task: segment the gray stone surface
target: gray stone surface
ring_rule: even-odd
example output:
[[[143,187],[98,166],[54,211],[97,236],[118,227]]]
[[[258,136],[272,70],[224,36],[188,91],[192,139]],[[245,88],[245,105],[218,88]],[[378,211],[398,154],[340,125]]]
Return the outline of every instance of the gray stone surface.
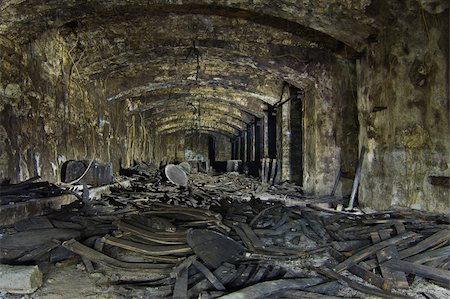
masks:
[[[43,281],[43,276],[38,266],[16,266],[0,264],[0,292],[14,293],[21,294],[29,294],[34,292],[42,285]]]

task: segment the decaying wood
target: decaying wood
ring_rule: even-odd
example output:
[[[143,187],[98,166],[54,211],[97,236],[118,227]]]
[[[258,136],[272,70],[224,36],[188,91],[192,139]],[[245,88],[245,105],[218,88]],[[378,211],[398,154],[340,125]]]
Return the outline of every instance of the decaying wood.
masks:
[[[35,262],[41,258],[44,255],[48,253],[52,250],[56,248],[60,245],[60,242],[56,240],[52,240],[51,242],[45,244],[38,247],[34,249],[17,259],[18,262],[31,262],[31,261]]]
[[[185,238],[181,237],[170,237],[145,230],[141,228],[135,226],[124,222],[119,220],[118,224],[118,228],[124,231],[129,232],[135,234],[140,237],[157,243],[171,245],[175,245],[184,244],[186,243]]]
[[[391,260],[383,264],[388,267],[395,270],[402,271],[420,276],[426,278],[435,280],[444,283],[448,285],[450,284],[450,271],[444,270],[423,265],[416,264],[409,262],[401,260]]]
[[[416,245],[402,251],[399,254],[400,259],[404,259],[411,256],[419,253],[438,244],[440,244],[449,240],[450,238],[450,230],[442,230],[425,239],[420,242]]]
[[[335,267],[335,272],[340,272],[357,263],[363,260],[372,254],[388,246],[396,244],[404,240],[412,238],[417,238],[419,235],[413,232],[407,232],[402,234],[381,242],[373,245],[357,253]]]
[[[398,271],[394,271],[387,267],[380,265],[380,268],[383,278],[392,281],[394,285],[398,288],[405,288],[409,286],[406,278],[405,273]],[[392,246],[387,247],[382,249],[376,252],[377,259],[380,264],[388,260],[393,259],[398,259],[399,257],[396,247]],[[386,240],[390,238],[390,233],[382,233],[387,231],[383,230],[378,233],[378,237],[374,231],[371,235],[374,244],[378,243],[382,240]]]
[[[139,270],[153,271],[161,274],[170,272],[170,265],[164,264],[142,263],[130,263],[119,261],[95,250],[88,247],[72,239],[73,240],[66,241],[62,244],[64,247],[81,256],[91,261],[96,263],[114,268],[122,269]]]
[[[236,270],[226,265],[222,265],[213,271],[213,275],[224,285],[225,285],[231,281],[234,277]],[[189,289],[188,294],[189,298],[194,297],[201,292],[205,290],[206,290],[212,286],[212,285],[207,278],[206,280],[206,278],[196,284],[191,288]]]
[[[279,293],[283,292],[287,290],[301,290],[311,286],[316,285],[324,281],[320,278],[305,278],[303,279],[283,279],[271,281],[262,282],[223,296],[220,298],[227,299],[256,299],[264,297],[273,296]]]
[[[121,239],[116,238],[109,236],[104,236],[104,243],[116,246],[129,250],[141,253],[152,256],[170,255],[177,254],[187,254],[192,252],[192,250],[189,246],[185,245],[173,245],[153,246],[139,243]]]
[[[187,290],[188,292],[188,274],[190,265],[191,265],[196,258],[196,256],[191,256],[187,258],[184,261],[176,267],[172,273],[173,273],[176,278],[176,280],[173,291],[173,299],[187,299],[188,297]]]
[[[422,264],[431,261],[445,257],[450,257],[450,245],[445,247],[433,250],[429,250],[420,254],[415,255],[411,257],[404,259],[406,261],[418,264]]]
[[[101,270],[125,273],[134,278],[114,283],[127,288],[119,290],[130,297],[149,296],[156,294],[172,295],[176,298],[198,297],[209,298],[242,288],[242,290],[225,296],[247,295],[248,287],[254,286],[256,290],[250,297],[265,292],[261,297],[283,297],[327,298],[336,294],[346,285],[371,295],[395,298],[400,296],[384,291],[406,284],[406,279],[394,276],[399,271],[419,275],[445,285],[443,274],[448,272],[449,250],[449,221],[444,217],[406,210],[364,214],[360,211],[340,212],[335,210],[336,203],[343,203],[342,198],[334,196],[311,196],[302,194],[301,188],[289,183],[274,186],[262,185],[252,179],[229,174],[222,176],[206,176],[192,179],[191,185],[185,189],[164,185],[158,175],[141,175],[127,187],[117,186],[99,200],[82,202],[66,207],[62,212],[51,212],[44,221],[32,219],[15,225],[24,232],[7,231],[0,243],[1,255],[9,257],[11,262],[23,262],[47,258],[49,249],[52,262],[61,261],[76,254],[81,256],[88,272],[94,267],[105,265]],[[280,280],[286,272],[286,266],[273,266],[281,261],[294,260],[308,256],[314,258],[315,253],[328,250],[338,262],[337,271],[346,270],[380,289],[368,288],[325,268],[325,275],[335,280],[304,288],[292,282],[299,278],[281,279],[290,291],[279,290],[271,280]],[[76,235],[61,236],[60,241],[74,238],[85,245],[72,240],[59,247],[50,240],[55,237],[44,230],[69,229],[76,231]],[[139,276],[147,271],[149,275],[167,278],[159,281],[142,280]],[[329,210],[311,206],[318,202],[329,203]],[[294,202],[295,207],[285,207],[284,201]],[[46,242],[38,244],[32,240],[42,237]],[[271,183],[275,178],[267,174],[267,181]],[[403,259],[399,264],[394,262],[398,256]],[[370,244],[370,236],[379,244]],[[13,240],[13,245],[4,243]],[[248,251],[243,247],[242,242],[248,247]],[[297,285],[292,290],[288,285]],[[1,246],[11,247],[15,249],[6,249]],[[380,269],[384,277],[378,275]]]
[[[359,157],[358,164],[354,181],[352,189],[352,191],[348,206],[348,209],[351,210],[354,208],[354,204],[356,197],[356,193],[357,193],[361,176],[362,166],[366,150],[365,146],[362,146],[361,149]]]
[[[195,266],[199,271],[203,273],[203,274],[216,289],[221,291],[226,289],[224,286],[217,278],[208,268],[198,261],[196,260],[193,261],[193,266]]]
[[[372,272],[357,264],[356,264],[349,267],[348,270],[351,273],[376,286],[381,289],[388,290],[392,289],[393,283],[392,281],[384,278]],[[345,260],[344,256],[336,250],[330,249],[330,253],[339,263]]]
[[[348,286],[363,293],[384,298],[392,299],[392,298],[396,299],[397,298],[405,299],[410,297],[395,294],[384,290],[380,290],[370,287],[368,287],[353,281],[346,277],[341,275],[338,273],[330,269],[322,268],[318,268],[312,267],[310,268],[320,274],[332,279],[334,279],[345,282]]]

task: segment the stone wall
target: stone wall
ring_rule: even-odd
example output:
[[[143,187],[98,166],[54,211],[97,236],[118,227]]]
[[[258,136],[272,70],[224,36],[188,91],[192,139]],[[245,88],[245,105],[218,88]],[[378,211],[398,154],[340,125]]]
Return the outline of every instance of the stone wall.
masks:
[[[229,138],[223,135],[215,135],[215,141],[216,157],[216,161],[223,161],[230,160],[231,158],[231,142]]]
[[[207,134],[203,133],[195,134],[187,134],[183,131],[181,131],[159,136],[161,149],[160,150],[160,154],[156,159],[160,159],[167,158],[169,162],[181,162],[185,160],[195,160],[206,161],[209,157],[209,138],[213,136],[215,144],[215,155],[216,161],[225,161],[231,159],[231,143],[229,138],[223,135],[217,134]]]
[[[289,147],[296,143],[294,139],[290,141],[290,122],[285,120],[291,114],[296,120],[300,119],[297,114],[301,114],[303,119],[303,186],[306,193],[321,195],[329,194],[333,187],[338,171],[354,174],[357,162],[358,130],[356,100],[356,80],[354,75],[355,69],[351,62],[338,61],[329,65],[317,65],[313,72],[316,81],[305,89],[303,100],[303,111],[289,111],[289,103],[285,103],[281,109],[283,113],[279,112],[278,117],[284,116],[278,124],[283,127],[283,133],[281,137],[282,148],[278,148],[283,158],[283,165],[282,176],[283,180],[290,179],[289,165],[296,162],[289,159]],[[349,185],[344,183],[344,189],[341,184],[338,194],[349,194]]]
[[[109,104],[103,94],[103,82],[91,82],[90,86],[78,77],[77,61],[72,61],[72,54],[77,51],[77,44],[73,44],[64,32],[50,31],[32,42],[20,47],[13,45],[6,40],[0,40],[0,178],[10,178],[14,183],[36,175],[51,181],[58,181],[60,176],[60,166],[64,161],[72,159],[96,159],[102,162],[113,162],[113,169],[118,170],[120,166],[127,167],[135,160],[151,160],[153,156],[153,133],[146,128],[146,123],[139,115],[127,116],[128,105],[126,101]]]
[[[449,47],[449,20],[448,9],[439,13],[433,14],[412,5],[409,10],[398,16],[396,21],[367,47],[365,56],[358,65],[358,102],[360,129],[359,143],[368,147],[368,153],[363,166],[360,193],[360,202],[365,205],[380,209],[388,208],[393,205],[442,212],[449,211],[449,195],[448,188],[431,185],[428,181],[428,176],[449,176],[449,75],[448,71]]]

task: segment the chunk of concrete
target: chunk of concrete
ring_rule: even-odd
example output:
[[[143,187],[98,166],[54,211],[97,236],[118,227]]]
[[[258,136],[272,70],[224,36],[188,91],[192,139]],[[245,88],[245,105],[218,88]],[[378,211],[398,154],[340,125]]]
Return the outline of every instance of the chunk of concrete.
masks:
[[[43,283],[43,276],[38,266],[16,266],[0,264],[0,292],[14,293],[21,294],[27,294],[35,292]]]

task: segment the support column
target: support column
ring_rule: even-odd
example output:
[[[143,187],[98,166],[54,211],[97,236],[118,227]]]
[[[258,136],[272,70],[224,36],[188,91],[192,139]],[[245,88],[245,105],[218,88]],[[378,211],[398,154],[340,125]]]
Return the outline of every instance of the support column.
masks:
[[[262,156],[265,158],[269,157],[269,132],[268,117],[268,113],[270,112],[267,112],[262,119],[262,130],[261,134],[262,138]]]
[[[282,132],[281,141],[281,180],[283,181],[290,180],[290,145],[291,141],[290,139],[291,135],[290,126],[290,105],[292,104],[288,101],[282,105],[281,110],[281,134]]]

